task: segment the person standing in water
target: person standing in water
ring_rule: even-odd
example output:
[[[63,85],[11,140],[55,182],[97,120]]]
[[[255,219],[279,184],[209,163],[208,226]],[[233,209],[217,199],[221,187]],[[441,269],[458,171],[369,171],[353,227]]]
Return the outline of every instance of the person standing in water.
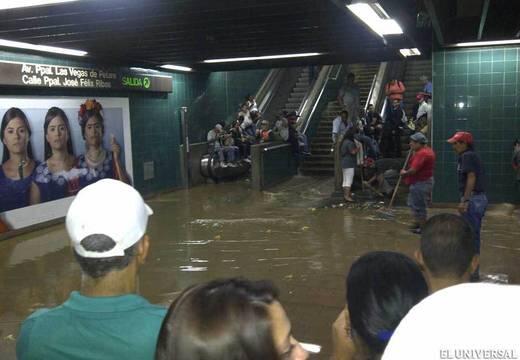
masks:
[[[471,133],[462,131],[454,134],[447,142],[451,144],[458,157],[457,165],[458,187],[460,198],[460,202],[458,206],[458,212],[472,225],[475,236],[475,241],[476,253],[480,254],[481,241],[480,237],[482,220],[487,209],[488,201],[485,191],[484,178],[484,170],[480,158],[475,151],[473,137]],[[472,280],[475,281],[479,279],[479,270],[478,268],[472,276]]]

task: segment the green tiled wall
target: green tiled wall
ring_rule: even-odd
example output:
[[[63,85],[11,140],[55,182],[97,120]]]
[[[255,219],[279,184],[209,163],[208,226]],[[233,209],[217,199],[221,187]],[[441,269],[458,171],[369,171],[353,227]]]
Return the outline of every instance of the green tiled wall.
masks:
[[[269,72],[269,69],[253,70],[222,72],[216,72],[207,74],[197,75],[196,85],[202,90],[201,94],[197,97],[189,110],[189,119],[190,123],[189,130],[190,142],[196,142],[206,141],[207,132],[218,122],[223,121],[228,124],[232,121],[239,109],[239,105],[244,102],[245,96],[249,94],[255,94],[259,88]]]
[[[520,195],[515,186],[515,178],[511,165],[512,141],[520,136],[520,100],[520,47],[495,47],[491,48],[473,48],[433,52],[433,104],[434,108],[433,133],[433,145],[437,155],[436,181],[433,199],[438,202],[457,202],[456,157],[451,147],[446,141],[455,131],[464,130],[469,131],[474,135],[476,148],[482,160],[486,173],[487,191],[490,202],[519,202]]]

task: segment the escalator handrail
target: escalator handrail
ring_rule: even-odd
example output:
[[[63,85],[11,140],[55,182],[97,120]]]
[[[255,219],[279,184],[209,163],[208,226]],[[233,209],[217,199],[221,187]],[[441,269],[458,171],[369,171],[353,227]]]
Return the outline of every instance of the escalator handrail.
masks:
[[[276,92],[276,90],[280,84],[281,78],[282,80],[283,69],[272,69],[260,87],[255,96],[258,106],[259,113],[263,113],[265,109],[267,109]]]
[[[300,116],[301,116],[298,128],[303,134],[305,134],[312,118],[327,86],[329,81],[338,79],[340,72],[341,74],[342,65],[325,65],[321,70],[313,86],[309,91],[307,96],[303,99],[302,103]],[[306,105],[309,103],[313,103],[311,111],[307,111]]]

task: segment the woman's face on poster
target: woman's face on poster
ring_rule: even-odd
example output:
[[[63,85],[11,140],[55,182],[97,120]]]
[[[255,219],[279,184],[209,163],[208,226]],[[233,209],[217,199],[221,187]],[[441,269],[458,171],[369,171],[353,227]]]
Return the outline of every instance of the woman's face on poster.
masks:
[[[98,118],[93,116],[88,119],[85,125],[85,140],[87,145],[90,146],[98,147],[101,145],[103,134],[103,128],[101,123]]]
[[[67,127],[63,119],[59,115],[50,121],[48,126],[46,135],[46,139],[50,146],[52,150],[57,150],[66,149],[67,143],[69,136],[68,132]]]
[[[16,117],[9,121],[2,135],[2,140],[8,150],[12,154],[24,154],[26,150],[29,139],[29,135],[27,127],[24,121],[18,117]]]

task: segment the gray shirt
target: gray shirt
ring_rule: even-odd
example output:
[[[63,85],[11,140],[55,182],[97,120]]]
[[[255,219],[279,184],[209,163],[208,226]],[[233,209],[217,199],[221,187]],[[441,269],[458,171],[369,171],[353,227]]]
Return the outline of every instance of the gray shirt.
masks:
[[[355,143],[351,140],[345,139],[347,140],[344,140],[341,146],[341,151],[342,161],[341,159],[342,167],[343,169],[350,168],[355,168],[355,167],[357,163],[356,158],[356,154],[352,154],[352,153],[356,148],[356,147]]]

